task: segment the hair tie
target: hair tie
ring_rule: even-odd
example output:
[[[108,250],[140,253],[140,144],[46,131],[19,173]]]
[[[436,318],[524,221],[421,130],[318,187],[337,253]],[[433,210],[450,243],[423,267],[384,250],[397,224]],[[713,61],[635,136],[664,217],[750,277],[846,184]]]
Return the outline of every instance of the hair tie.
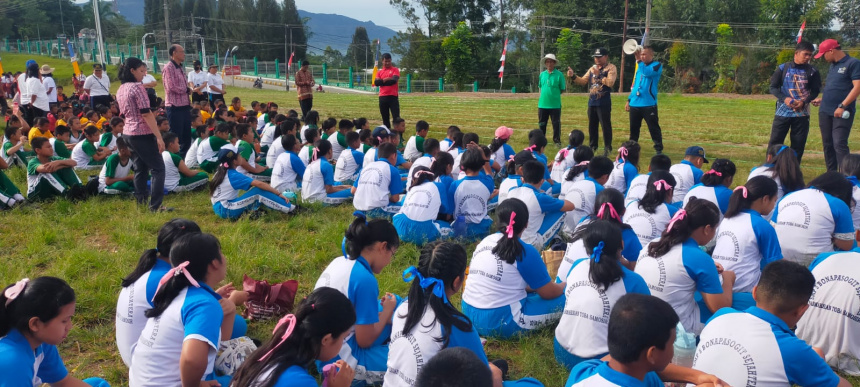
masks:
[[[745,198],[745,200],[748,196],[748,188],[742,185],[735,188],[734,191],[739,191],[739,189],[742,193],[743,198]]]
[[[506,228],[506,235],[508,239],[512,239],[514,236],[514,229],[515,219],[516,213],[512,211],[511,214],[509,222]]]
[[[448,303],[447,297],[445,293],[444,282],[439,279],[431,277],[424,277],[414,265],[404,270],[402,275],[404,282],[410,282],[417,278],[419,281],[419,286],[423,289],[433,288],[432,289],[433,294],[443,300],[443,303]]]
[[[595,263],[599,263],[602,255],[605,244],[603,241],[600,241],[597,246],[593,249],[593,252],[590,257]]]
[[[722,173],[717,171],[713,169],[712,169],[705,173],[705,175],[707,175],[714,174],[720,177],[722,177]]]
[[[857,176],[850,175],[852,176],[846,176],[846,179],[851,182],[855,185],[860,185],[860,179],[859,181]]]
[[[416,171],[413,177],[414,178],[416,178],[424,174],[428,174],[435,177],[435,175],[433,172],[426,170],[418,170],[420,171]]]
[[[567,158],[567,157],[569,153],[569,149],[565,148],[559,151],[559,153],[562,157],[562,159]]]
[[[508,158],[508,160],[512,162],[515,161],[515,155],[510,155]]]
[[[616,158],[616,161],[621,160],[626,163],[626,158],[628,155],[628,151],[626,147],[623,146],[618,149],[618,154]]]
[[[788,148],[789,148],[788,146],[784,145],[777,151],[776,155],[779,155],[783,151]]]
[[[614,219],[615,219],[621,223],[621,219],[614,208],[614,207],[611,203],[607,202],[602,204],[597,214],[598,219],[599,218],[603,218],[605,209],[608,205],[610,217]]]
[[[285,342],[290,336],[294,330],[297,322],[296,318],[294,314],[289,314],[281,318],[273,331],[273,335],[283,324],[287,323],[289,324],[286,329],[279,342],[270,350],[257,361],[263,361],[270,356],[272,352]]]
[[[342,247],[341,245],[342,251],[342,253],[345,258],[349,259],[349,257],[346,251],[346,245],[347,239],[345,236],[342,241]]]
[[[382,138],[379,136],[376,137],[379,143],[382,143]]]
[[[315,304],[311,304],[312,311],[313,310],[315,310]]]
[[[664,190],[669,191],[667,190],[672,189],[672,186],[667,183],[666,181],[661,179],[661,180],[656,181],[653,183],[657,190],[657,191]]]
[[[313,161],[317,160],[318,154],[318,148],[316,147],[314,147],[312,153],[312,161]]]
[[[172,278],[180,275],[184,275],[191,285],[198,288],[200,287],[199,283],[193,278],[189,272],[185,269],[190,263],[189,261],[185,261],[174,267],[167,272],[160,280],[158,286],[154,295],[152,300],[154,300],[160,290],[165,283]]]
[[[671,231],[676,222],[685,219],[687,214],[686,210],[682,209],[681,209],[673,216],[667,228],[667,232]]]
[[[5,306],[8,307],[10,303],[23,293],[26,287],[29,282],[29,278],[23,278],[10,287],[4,291],[4,296],[6,297]]]
[[[586,160],[581,162],[580,161],[577,165],[576,163],[577,168],[579,166],[588,166],[590,164],[590,160]]]
[[[365,212],[357,210],[358,211],[354,211],[352,215],[357,218],[361,218],[362,219],[367,223],[367,217]]]
[[[524,148],[524,150],[528,150],[529,151],[534,152],[536,147],[536,144],[533,144],[528,147]]]
[[[224,162],[222,165],[223,167],[228,169],[230,168],[229,163],[230,162]]]

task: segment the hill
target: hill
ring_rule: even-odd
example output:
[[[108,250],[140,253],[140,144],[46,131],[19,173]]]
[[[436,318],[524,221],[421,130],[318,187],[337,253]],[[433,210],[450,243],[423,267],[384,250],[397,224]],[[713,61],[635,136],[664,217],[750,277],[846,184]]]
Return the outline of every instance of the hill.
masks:
[[[300,18],[309,18],[307,25],[312,33],[312,36],[308,43],[311,46],[323,49],[328,46],[345,53],[351,41],[356,28],[360,26],[366,28],[368,35],[371,40],[380,39],[382,43],[383,49],[387,48],[387,43],[388,39],[396,35],[396,31],[385,27],[379,26],[370,21],[361,21],[345,16],[333,14],[314,13],[298,10]]]

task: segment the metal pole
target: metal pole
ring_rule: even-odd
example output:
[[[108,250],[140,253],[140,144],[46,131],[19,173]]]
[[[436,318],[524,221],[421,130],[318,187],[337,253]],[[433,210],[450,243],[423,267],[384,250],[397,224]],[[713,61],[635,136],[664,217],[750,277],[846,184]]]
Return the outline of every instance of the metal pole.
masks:
[[[625,7],[623,27],[622,36],[622,45],[627,39],[627,26],[629,7],[629,0],[625,0]],[[626,55],[622,51],[621,56],[621,62],[619,90],[618,89],[619,94],[624,92],[624,79],[625,59]]]
[[[171,43],[169,27],[168,8],[168,0],[164,0],[163,5],[164,20],[165,26],[165,33],[166,45],[169,49]]]
[[[539,61],[538,70],[539,75],[543,70],[543,59],[545,55],[545,43],[546,39],[545,35],[546,27],[546,16],[541,16],[542,21],[541,42],[541,57]]]
[[[60,8],[61,24],[61,29],[63,34],[65,34],[64,25],[64,20],[62,4],[62,0],[58,0],[59,10]]]
[[[105,64],[104,52],[105,52],[101,27],[100,18],[100,11],[99,7],[98,0],[93,0],[94,19],[96,28],[97,36],[97,45],[99,49],[99,61],[98,63]]]
[[[142,47],[143,51],[142,53],[143,57],[143,61],[146,62],[148,60],[148,56],[145,49],[145,41],[147,36],[154,35],[153,33],[145,33],[142,38]]]
[[[289,53],[287,43],[288,45],[287,36],[287,31],[288,27],[285,23],[284,28],[284,39],[285,37],[284,45],[285,63],[288,63],[289,57]],[[289,70],[290,69],[286,68],[285,73],[285,91],[289,91]],[[279,68],[275,70],[279,72]]]
[[[643,46],[647,46],[648,44],[648,40],[650,37],[650,28],[651,14],[652,0],[647,0],[646,7],[646,19],[645,32],[645,36],[643,40]]]
[[[289,91],[289,76],[291,69],[289,63],[289,58],[287,58],[286,77],[285,83],[286,85],[286,90]],[[292,32],[293,26],[291,25],[289,29],[289,33],[290,49],[291,55],[295,51],[293,42],[292,37]]]

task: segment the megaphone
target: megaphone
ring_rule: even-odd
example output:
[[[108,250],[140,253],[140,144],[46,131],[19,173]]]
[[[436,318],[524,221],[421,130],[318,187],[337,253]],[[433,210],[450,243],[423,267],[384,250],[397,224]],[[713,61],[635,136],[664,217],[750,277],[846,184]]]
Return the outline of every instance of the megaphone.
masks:
[[[639,45],[635,39],[629,39],[624,43],[622,48],[624,53],[630,55],[642,50],[644,48],[643,47]]]

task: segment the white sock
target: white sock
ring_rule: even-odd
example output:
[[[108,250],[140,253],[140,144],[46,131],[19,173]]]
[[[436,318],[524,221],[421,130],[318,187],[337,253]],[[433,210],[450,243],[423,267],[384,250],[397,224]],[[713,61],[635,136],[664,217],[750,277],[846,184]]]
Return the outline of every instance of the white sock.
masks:
[[[25,198],[19,193],[20,194],[15,194],[13,197],[16,201],[21,202],[25,201]]]
[[[16,200],[10,198],[6,203],[7,206],[11,208],[12,207],[16,204]]]

